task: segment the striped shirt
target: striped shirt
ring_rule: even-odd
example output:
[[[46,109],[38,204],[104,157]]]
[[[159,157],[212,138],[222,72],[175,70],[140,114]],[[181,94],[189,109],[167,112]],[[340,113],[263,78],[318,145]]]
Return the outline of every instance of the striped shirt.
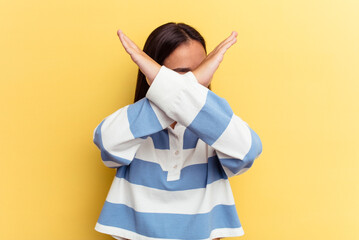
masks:
[[[241,174],[248,170],[262,151],[262,143],[257,134],[238,116],[234,114],[227,101],[199,83],[192,72],[180,74],[162,65],[145,97],[134,103],[119,109],[104,119],[94,130],[93,141],[100,150],[103,163],[108,167],[116,169],[116,173],[94,230],[120,239],[125,238],[134,240],[177,239],[186,239],[190,240],[240,236],[244,234],[237,212],[228,178]],[[175,120],[177,123],[174,128],[170,126]]]

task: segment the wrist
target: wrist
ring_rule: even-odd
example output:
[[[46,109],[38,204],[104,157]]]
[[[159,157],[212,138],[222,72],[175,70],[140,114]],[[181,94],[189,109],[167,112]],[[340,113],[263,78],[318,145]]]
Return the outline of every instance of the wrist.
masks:
[[[161,65],[160,65],[145,53],[143,52],[138,56],[141,56],[137,59],[136,66],[137,64],[141,71],[145,76],[148,84],[151,85],[153,81],[158,73],[161,67]]]
[[[207,79],[205,75],[204,77],[202,73],[198,68],[193,71],[192,72],[195,77],[196,78],[198,83],[206,87],[208,87],[210,83],[211,78],[209,79]]]
[[[150,68],[150,72],[148,77],[148,81],[149,81],[148,83],[150,86],[158,74],[160,70],[161,66],[157,62],[153,61],[151,64]]]

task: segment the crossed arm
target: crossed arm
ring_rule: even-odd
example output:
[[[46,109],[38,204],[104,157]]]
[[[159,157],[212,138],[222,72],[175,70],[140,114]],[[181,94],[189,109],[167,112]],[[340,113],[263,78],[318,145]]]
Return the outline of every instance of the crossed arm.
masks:
[[[225,53],[237,40],[237,32],[233,31],[229,37],[224,40],[210,53],[207,56],[204,60],[196,69],[192,71],[199,83],[206,87],[209,85],[213,75],[218,68],[223,59]],[[137,64],[141,71],[147,78],[148,84],[151,85],[155,77],[158,73],[161,66],[144,52],[128,37],[119,29],[117,33],[120,39],[122,44],[126,51],[131,57],[135,64]]]
[[[239,117],[234,114],[227,101],[214,93],[207,88],[227,49],[236,42],[237,33],[234,32],[217,46],[196,69],[183,75],[158,64],[140,49],[126,36],[119,29],[118,34],[125,49],[130,55],[132,59],[146,76],[150,87],[145,98],[135,103],[120,109],[103,120],[94,131],[94,141],[101,150],[101,155],[107,166],[114,167],[130,164],[136,153],[141,143],[147,136],[160,131],[170,125],[175,120],[184,125],[205,142],[214,148],[221,164],[229,177],[243,173],[251,167],[254,161],[262,152],[262,144],[258,135]]]

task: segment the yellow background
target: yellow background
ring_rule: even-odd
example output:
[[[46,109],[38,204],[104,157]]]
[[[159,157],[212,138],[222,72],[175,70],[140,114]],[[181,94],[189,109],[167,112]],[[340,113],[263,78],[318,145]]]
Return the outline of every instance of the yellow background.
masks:
[[[262,140],[263,152],[248,173],[230,179],[239,216],[245,232],[245,236],[232,239],[261,240],[272,239],[281,240],[324,239],[328,240],[359,239],[359,153],[358,146],[359,126],[359,2],[354,0],[326,0],[194,1],[190,0],[174,1],[92,1],[70,0],[62,1],[15,0],[1,1],[0,10],[0,68],[1,139],[0,210],[0,239],[7,240],[18,239],[89,240],[114,238],[95,231],[94,227],[115,173],[113,169],[106,168],[101,161],[100,153],[92,141],[93,131],[103,118],[133,101],[137,68],[123,49],[115,32],[120,28],[142,48],[149,33],[158,26],[170,21],[184,22],[197,28],[205,37],[209,52],[235,29],[238,33],[238,41],[227,53],[212,82],[212,91],[227,99],[234,111],[256,131]]]

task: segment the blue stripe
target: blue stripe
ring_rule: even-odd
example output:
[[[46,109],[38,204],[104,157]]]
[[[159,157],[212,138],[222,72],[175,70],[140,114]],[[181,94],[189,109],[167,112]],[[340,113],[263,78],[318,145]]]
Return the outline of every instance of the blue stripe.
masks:
[[[163,129],[155,113],[150,104],[148,99],[145,97],[130,105],[127,110],[128,119],[131,131],[135,139],[136,138],[146,136],[159,131]]]
[[[126,229],[148,237],[157,238],[180,239],[190,239],[192,240],[209,238],[212,230],[219,228],[237,228],[242,227],[238,217],[235,205],[216,205],[209,213],[195,214],[182,214],[160,213],[151,213],[139,212],[123,204],[115,204],[106,201],[99,217],[98,222],[103,225]]]
[[[205,188],[206,185],[220,179],[228,179],[216,155],[212,157],[208,158],[208,163],[198,164],[191,165],[183,168],[181,171],[180,179],[173,181],[167,181],[167,171],[163,171],[161,167],[158,163],[150,162],[134,158],[130,165],[126,166],[122,166],[117,169],[116,177],[120,178],[124,178],[131,183],[158,189],[172,191]]]
[[[104,148],[102,140],[101,128],[103,124],[106,119],[104,119],[99,125],[96,129],[94,139],[93,141],[98,148],[100,149],[101,153],[101,157],[103,161],[112,161],[121,164],[126,165],[130,164],[131,161],[127,159],[116,156],[110,153]]]
[[[219,137],[227,127],[232,117],[233,113],[232,109],[228,103],[225,99],[220,97],[215,94],[210,90],[208,90],[206,101],[204,105],[198,114],[188,128],[198,135],[201,139],[209,145],[212,145]]]
[[[157,149],[170,149],[169,140],[168,130],[166,129],[162,129],[164,130],[155,133],[149,136],[152,138],[154,144],[154,148]]]
[[[261,154],[262,150],[262,144],[260,139],[256,132],[249,128],[251,133],[252,143],[250,149],[246,155],[243,160],[230,158],[220,158],[219,160],[223,166],[227,167],[232,173],[237,174],[241,169],[245,168],[249,168],[253,165],[255,158]]]
[[[188,149],[195,148],[199,139],[199,137],[193,133],[190,129],[186,128],[184,133],[183,140],[183,149]]]

